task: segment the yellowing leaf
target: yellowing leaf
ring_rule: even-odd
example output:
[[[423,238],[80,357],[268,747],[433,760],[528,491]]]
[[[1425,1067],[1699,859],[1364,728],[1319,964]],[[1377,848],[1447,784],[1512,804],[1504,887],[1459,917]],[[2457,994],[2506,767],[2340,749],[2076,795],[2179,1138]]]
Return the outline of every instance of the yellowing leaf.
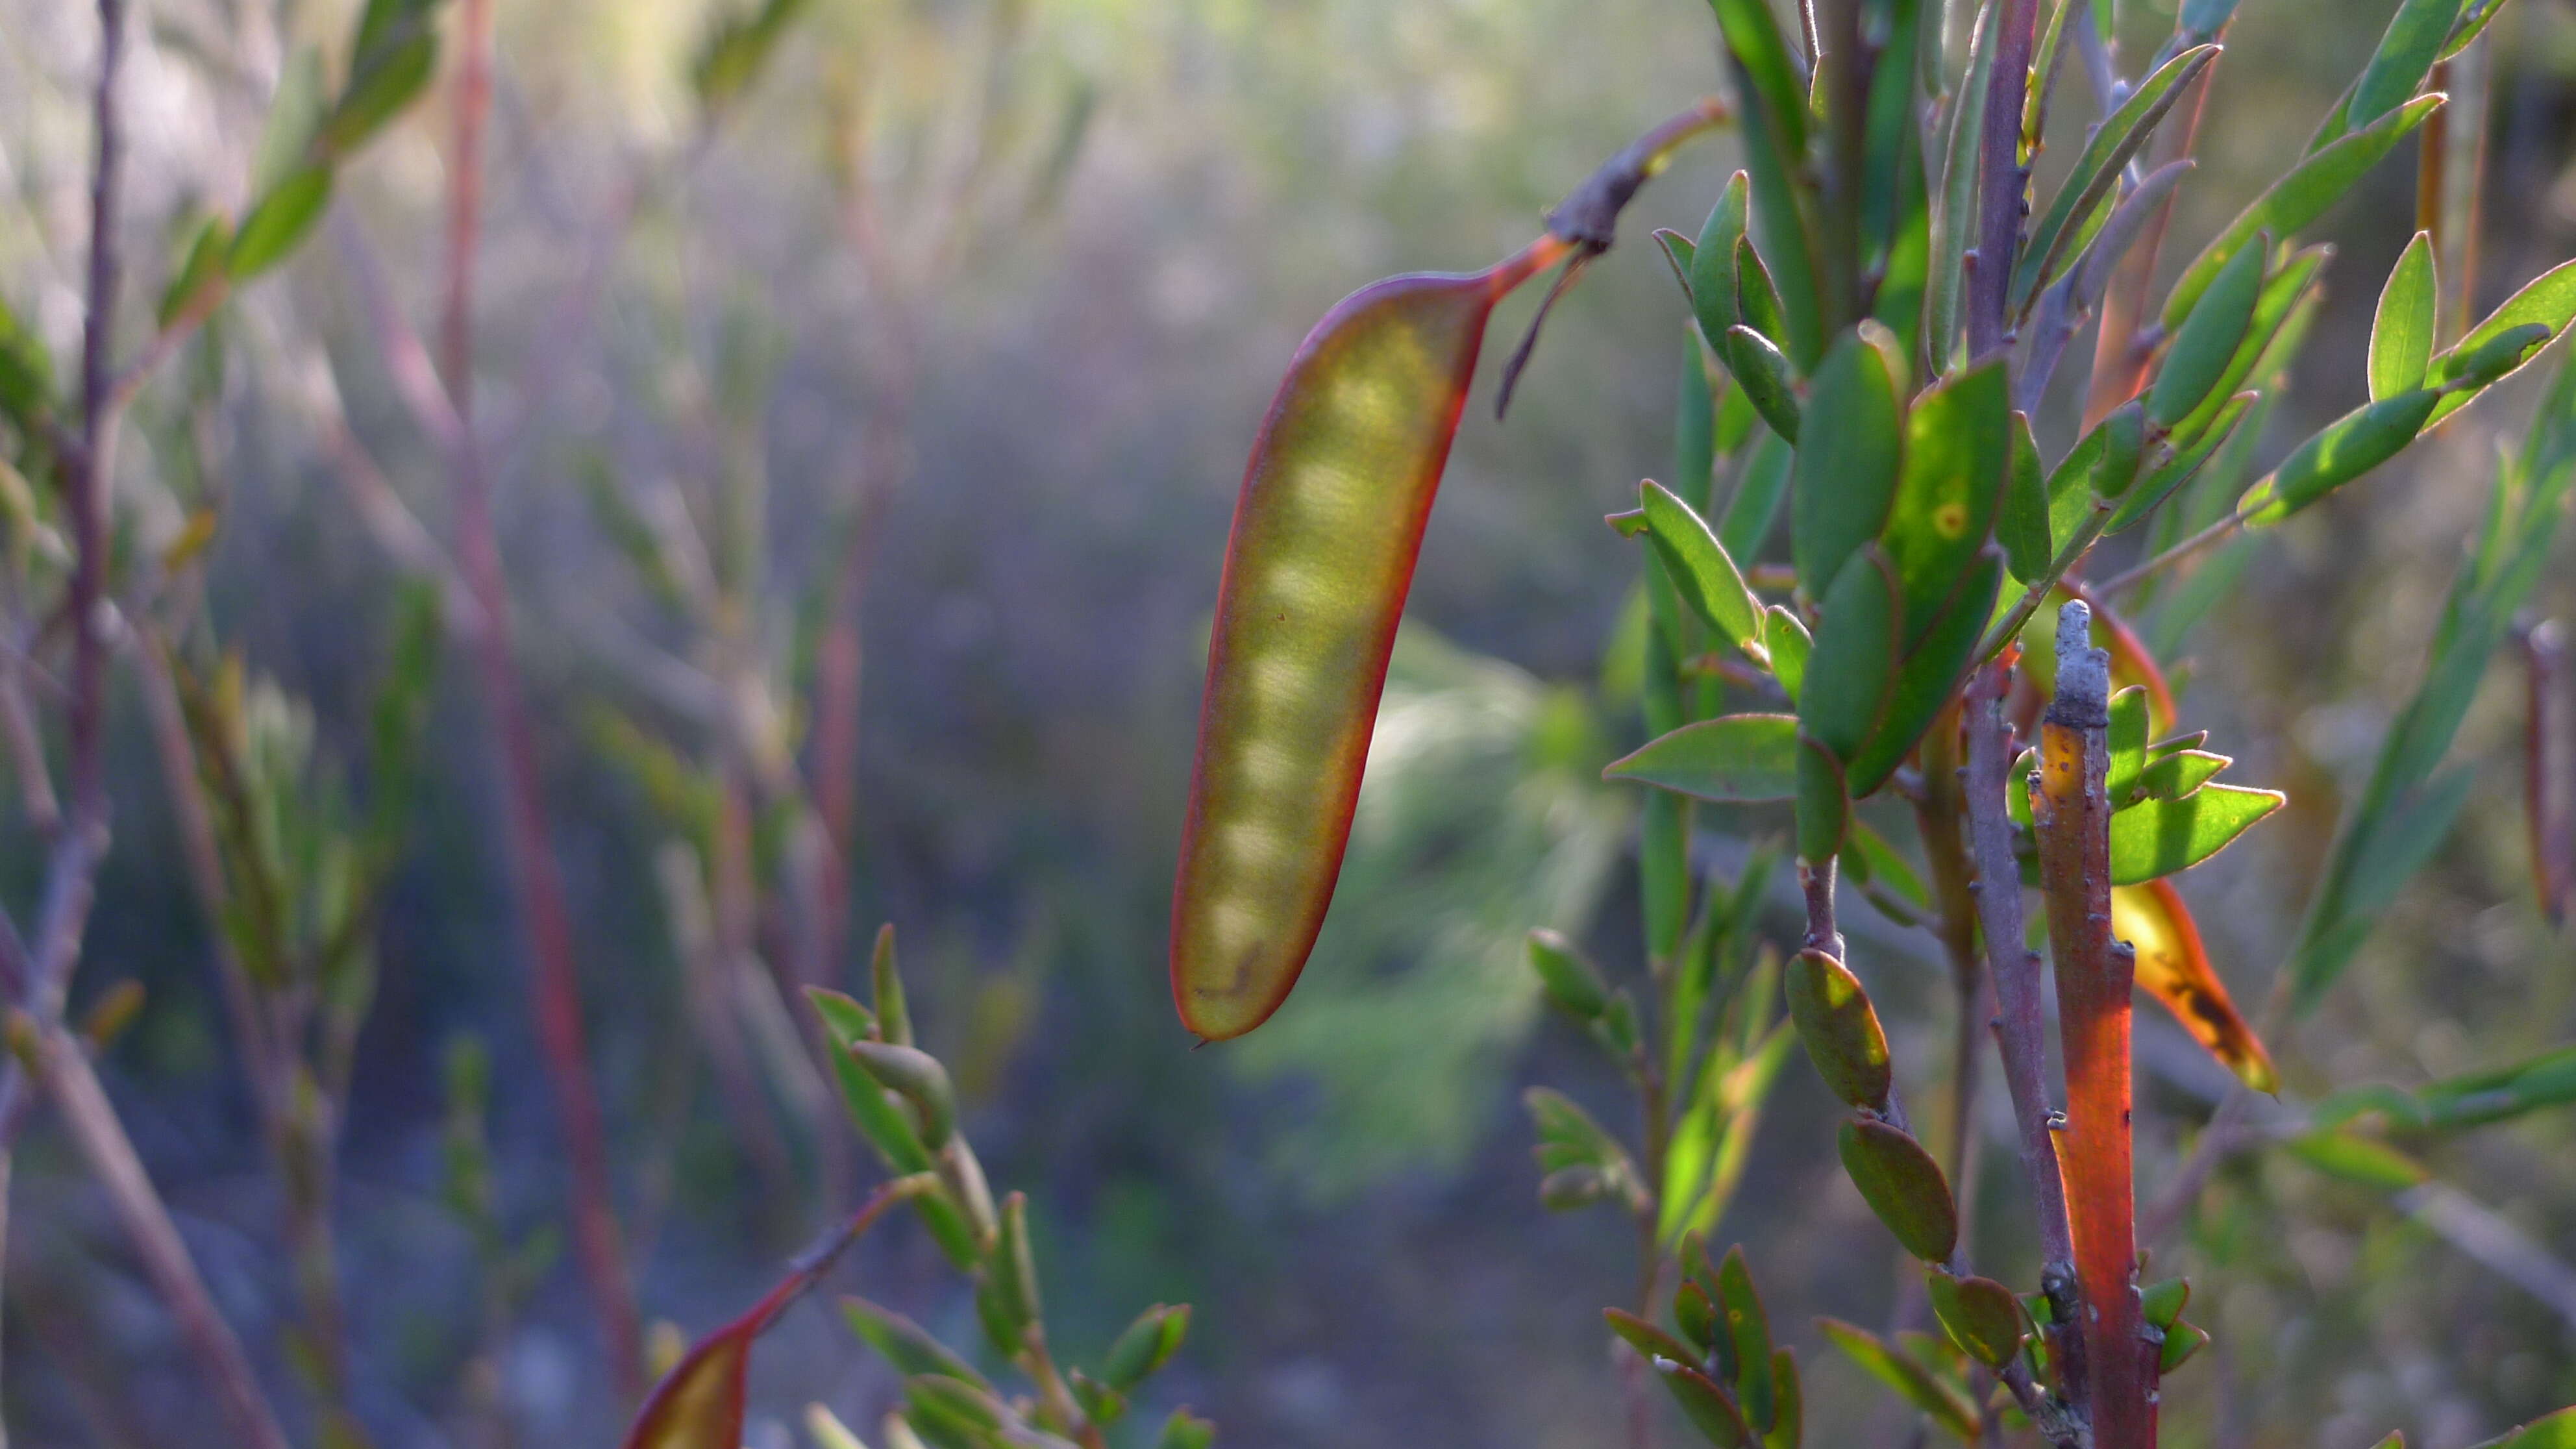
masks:
[[[2136,985],[2162,1004],[2197,1041],[2250,1088],[2267,1093],[2277,1092],[2277,1074],[2264,1046],[2238,1012],[2223,983],[2212,968],[2196,925],[2180,896],[2169,881],[2155,880],[2142,885],[2115,888],[2111,895],[2113,934],[2133,945],[2136,955]]]

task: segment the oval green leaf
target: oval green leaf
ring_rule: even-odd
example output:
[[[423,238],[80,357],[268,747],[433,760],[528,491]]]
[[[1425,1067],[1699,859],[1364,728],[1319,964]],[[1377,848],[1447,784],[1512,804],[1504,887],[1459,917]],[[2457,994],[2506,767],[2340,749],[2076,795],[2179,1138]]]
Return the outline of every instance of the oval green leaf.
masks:
[[[1790,800],[1797,795],[1797,719],[1782,714],[1744,714],[1696,722],[1658,738],[1604,769],[1604,779],[1636,781],[1702,799],[1732,804]]]
[[[1846,1172],[1869,1206],[1908,1252],[1928,1263],[1944,1263],[1955,1249],[1958,1227],[1955,1206],[1945,1176],[1928,1151],[1914,1137],[1883,1121],[1848,1119],[1838,1129],[1838,1149]]]
[[[1884,1112],[1892,1077],[1886,1037],[1865,989],[1848,967],[1823,950],[1809,949],[1800,953],[1787,967],[1786,994],[1788,1008],[1810,1060],[1833,1094],[1851,1106]]]

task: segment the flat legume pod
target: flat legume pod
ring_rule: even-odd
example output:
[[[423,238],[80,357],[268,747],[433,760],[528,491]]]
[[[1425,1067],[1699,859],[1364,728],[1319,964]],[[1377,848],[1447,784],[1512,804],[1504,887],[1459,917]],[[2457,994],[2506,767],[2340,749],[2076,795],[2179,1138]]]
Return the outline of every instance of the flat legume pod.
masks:
[[[1403,275],[1370,285],[1336,305],[1300,345],[1256,441],[1237,504],[1218,602],[1172,916],[1171,982],[1183,1024],[1208,1041],[1239,1036],[1263,1022],[1287,996],[1316,939],[1341,865],[1394,636],[1431,506],[1468,390],[1489,311],[1501,296],[1568,252],[1569,244],[1550,236],[1484,273]]]

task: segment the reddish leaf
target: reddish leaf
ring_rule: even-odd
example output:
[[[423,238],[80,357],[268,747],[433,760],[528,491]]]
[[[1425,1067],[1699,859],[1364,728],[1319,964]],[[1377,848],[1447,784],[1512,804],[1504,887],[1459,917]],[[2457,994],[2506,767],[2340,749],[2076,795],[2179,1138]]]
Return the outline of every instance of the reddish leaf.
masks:
[[[2212,968],[2195,923],[2181,897],[2169,880],[2158,879],[2139,886],[2115,887],[2111,897],[2113,934],[2134,946],[2137,985],[2164,1006],[2197,1041],[2250,1088],[2264,1093],[2277,1093],[2277,1074],[2264,1046],[2238,1012],[2223,983]]]

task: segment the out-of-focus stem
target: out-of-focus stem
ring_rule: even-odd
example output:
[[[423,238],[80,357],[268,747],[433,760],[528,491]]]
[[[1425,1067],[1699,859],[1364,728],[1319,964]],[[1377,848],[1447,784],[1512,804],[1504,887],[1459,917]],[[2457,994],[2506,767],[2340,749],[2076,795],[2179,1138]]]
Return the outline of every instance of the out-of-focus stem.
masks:
[[[2039,766],[2030,795],[2056,980],[2069,1105],[2062,1152],[2082,1305],[2079,1316],[2086,1347],[2085,1395],[2098,1449],[2152,1449],[2154,1425],[2134,1284],[2135,1212],[2131,1134],[2130,1018],[2135,956],[2111,935],[2108,767],[2108,654],[2090,645],[2090,609],[2072,600],[2059,613],[2057,690],[2041,721]]]
[[[521,697],[512,650],[507,588],[471,418],[473,275],[480,228],[482,132],[491,102],[493,0],[463,0],[456,28],[461,56],[455,84],[455,145],[450,160],[447,291],[440,332],[442,382],[459,427],[450,455],[459,530],[458,561],[485,626],[477,637],[480,672],[502,755],[508,851],[533,970],[537,1025],[565,1134],[573,1195],[573,1237],[602,1333],[613,1382],[629,1398],[641,1389],[642,1330],[619,1244],[603,1125],[589,1070],[569,916],[542,800],[534,734]]]
[[[2572,901],[2576,901],[2576,713],[2568,699],[2567,650],[2558,624],[2545,621],[2521,633],[2525,665],[2528,715],[2526,741],[2526,810],[2536,887],[2541,908],[2553,925],[2561,924]]]
[[[156,1290],[216,1391],[217,1408],[233,1440],[256,1449],[286,1449],[288,1445],[238,1339],[221,1316],[93,1070],[78,1036],[57,1024],[43,1029],[34,1047],[46,1091],[95,1180],[101,1185]]]

